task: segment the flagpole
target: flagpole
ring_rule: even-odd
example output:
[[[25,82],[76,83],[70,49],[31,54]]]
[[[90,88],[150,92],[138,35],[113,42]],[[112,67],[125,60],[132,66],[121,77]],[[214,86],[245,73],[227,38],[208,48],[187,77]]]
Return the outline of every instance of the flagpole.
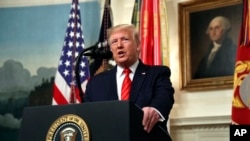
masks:
[[[74,25],[73,34],[74,32],[73,41],[72,58],[72,62],[75,62],[74,58],[75,60],[76,46],[76,39],[77,25],[77,10],[78,0],[73,0],[75,4],[72,6],[74,6],[73,10],[74,8],[73,14],[74,12],[73,16],[76,16],[76,18],[74,18]],[[75,73],[76,67],[76,65],[74,64],[72,64],[72,73],[73,73],[72,75],[71,88],[70,103],[76,103],[76,94],[75,85],[76,84],[72,83],[76,81],[76,77],[74,73]]]
[[[99,37],[99,42],[103,43],[107,42],[107,31],[112,25],[112,12],[110,4],[112,2],[109,0],[105,0],[104,6],[104,10],[102,19],[102,23],[100,32]],[[109,59],[106,59],[98,58],[94,61],[93,65],[94,67],[98,67],[92,70],[92,75],[95,75],[102,72],[107,70],[111,68],[108,63]],[[103,49],[105,50],[109,50],[109,46],[107,46]]]
[[[110,10],[110,0],[105,0],[105,7],[103,20],[104,24],[103,27],[104,25],[103,30],[104,30],[103,35],[104,33],[103,38],[103,40],[106,41],[107,39],[107,34],[106,30],[109,28],[108,25],[109,20],[108,22],[109,18],[108,20],[108,15],[110,12],[109,8]],[[108,69],[108,59],[103,59],[102,64],[104,71]],[[108,46],[104,49],[108,50]]]

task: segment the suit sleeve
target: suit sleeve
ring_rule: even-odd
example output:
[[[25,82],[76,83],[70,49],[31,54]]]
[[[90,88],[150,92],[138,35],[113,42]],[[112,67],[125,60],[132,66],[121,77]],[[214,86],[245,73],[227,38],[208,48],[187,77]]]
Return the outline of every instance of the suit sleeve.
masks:
[[[164,116],[167,121],[168,119],[168,115],[169,115],[171,110],[174,103],[174,89],[172,86],[172,84],[170,78],[171,73],[169,68],[164,66],[165,67],[156,67],[152,68],[151,73],[154,73],[155,80],[154,80],[152,85],[154,86],[153,89],[152,102],[151,100],[150,106],[154,107],[155,108]]]

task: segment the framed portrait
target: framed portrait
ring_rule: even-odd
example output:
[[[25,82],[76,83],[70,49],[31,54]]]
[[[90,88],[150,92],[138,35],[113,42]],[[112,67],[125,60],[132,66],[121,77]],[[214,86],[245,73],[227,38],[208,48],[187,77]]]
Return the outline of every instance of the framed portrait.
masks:
[[[242,0],[207,0],[205,1],[197,0],[193,1],[183,2],[178,4],[179,20],[180,57],[181,89],[186,90],[205,90],[214,89],[233,88],[233,78],[235,62],[236,62],[237,47],[240,29],[243,9]]]

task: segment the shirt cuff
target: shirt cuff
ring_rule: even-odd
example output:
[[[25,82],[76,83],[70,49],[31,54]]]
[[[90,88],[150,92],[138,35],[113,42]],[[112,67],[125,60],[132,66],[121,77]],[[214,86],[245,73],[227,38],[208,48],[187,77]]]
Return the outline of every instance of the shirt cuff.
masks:
[[[160,116],[160,117],[159,121],[162,122],[166,119],[163,117],[163,116],[156,108],[152,107]]]

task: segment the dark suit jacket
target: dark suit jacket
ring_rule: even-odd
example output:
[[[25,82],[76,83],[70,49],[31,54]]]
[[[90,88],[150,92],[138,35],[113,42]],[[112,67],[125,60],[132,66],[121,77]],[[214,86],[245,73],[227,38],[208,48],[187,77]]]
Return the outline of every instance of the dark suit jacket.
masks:
[[[160,111],[160,113],[167,119],[163,122],[159,123],[165,130],[166,128],[166,122],[168,119],[169,114],[172,108],[174,101],[174,96],[173,98],[174,91],[169,77],[170,77],[171,73],[169,68],[165,66],[149,66],[144,64],[140,61],[135,73],[133,79],[130,97],[130,101],[134,102],[137,106],[141,107],[150,106],[155,108]],[[106,71],[91,78],[87,84],[85,93],[84,102],[107,101],[118,100],[117,88],[116,79],[116,73],[117,67],[114,67],[112,70]]]
[[[233,75],[234,71],[234,68],[236,60],[235,55],[236,57],[236,46],[232,41],[231,39],[227,38],[225,38],[220,48],[217,52],[209,68],[207,68],[207,63],[209,55],[210,52],[213,47],[212,44],[211,44],[207,54],[204,57],[200,63],[196,72],[194,76],[194,78],[205,78],[223,76],[228,76]]]

